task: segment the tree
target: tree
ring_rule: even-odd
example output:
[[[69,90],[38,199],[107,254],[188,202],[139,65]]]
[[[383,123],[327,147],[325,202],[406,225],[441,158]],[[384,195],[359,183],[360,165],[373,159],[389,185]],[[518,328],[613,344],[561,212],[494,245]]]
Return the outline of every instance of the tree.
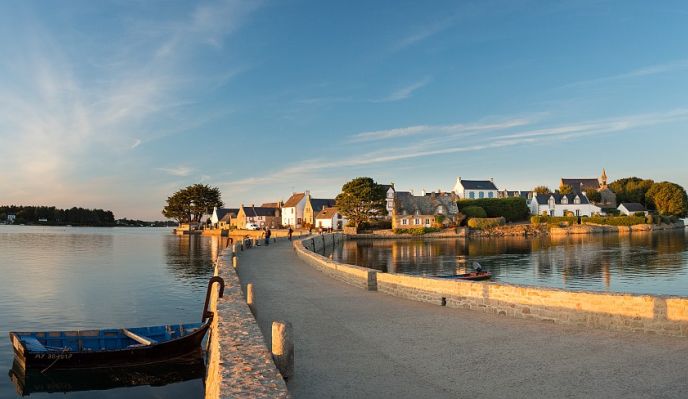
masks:
[[[590,188],[585,191],[587,197],[590,201],[594,203],[598,203],[602,201],[602,197],[598,190],[591,188]]]
[[[214,207],[222,207],[223,205],[219,188],[201,184],[195,184],[179,190],[171,196],[167,198],[167,205],[163,208],[162,213],[165,217],[177,220],[180,223],[199,222],[204,215],[211,213]]]
[[[646,195],[648,191],[654,183],[654,181],[649,179],[644,179],[636,177],[629,177],[617,180],[609,184],[609,188],[616,194],[616,199],[618,203],[627,202],[641,203],[647,206],[646,199]]]
[[[533,190],[535,193],[540,194],[550,194],[551,192],[551,190],[546,186],[542,186],[536,186]]]
[[[561,184],[559,188],[559,193],[563,195],[565,195],[573,193],[573,187],[569,185],[565,184]]]
[[[663,182],[659,183],[654,183],[646,193],[646,200],[648,205],[653,208],[662,215],[668,215],[683,216],[688,213],[688,197],[685,190],[680,185],[669,182]]]
[[[352,180],[343,185],[341,193],[336,198],[336,205],[340,212],[347,217],[354,226],[359,226],[362,222],[367,222],[373,218],[386,214],[386,194],[384,188],[380,185],[374,182],[372,178],[366,177],[360,177]]]

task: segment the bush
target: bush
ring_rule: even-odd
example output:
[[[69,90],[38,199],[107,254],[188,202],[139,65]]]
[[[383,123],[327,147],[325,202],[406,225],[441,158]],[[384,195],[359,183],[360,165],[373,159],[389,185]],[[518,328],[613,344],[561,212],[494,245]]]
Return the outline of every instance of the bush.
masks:
[[[468,206],[460,210],[465,215],[470,218],[483,218],[487,217],[487,215],[486,211],[482,208],[477,206]]]
[[[645,224],[646,220],[644,216],[643,217],[635,216],[609,216],[605,217],[601,216],[594,216],[586,219],[583,223],[590,224],[610,225],[615,226],[631,226],[641,224]]]
[[[376,230],[391,229],[392,227],[391,221],[387,220],[372,220],[367,222],[363,222],[359,225],[359,229],[364,230]]]
[[[644,219],[645,215],[645,212],[639,211],[641,212],[636,212],[635,211],[634,216],[639,217],[643,217]]]
[[[399,228],[392,230],[396,234],[402,234],[423,235],[429,233],[441,231],[442,230],[438,228],[426,227],[418,227],[416,228],[403,228],[399,229]]]
[[[566,225],[570,226],[578,223],[578,218],[574,216],[572,217],[560,217],[546,216],[531,216],[531,224],[536,225],[546,223],[544,224],[559,226]]]
[[[469,199],[459,200],[457,203],[460,211],[465,214],[464,210],[468,207],[479,207],[483,208],[488,218],[503,217],[509,222],[528,220],[530,212],[525,199],[521,197],[510,197],[508,198],[495,198]]]
[[[600,210],[607,215],[612,216],[618,216],[622,213],[616,208],[604,208]]]
[[[468,227],[473,229],[482,230],[490,229],[495,227],[500,226],[505,224],[505,217],[497,217],[495,218],[473,218],[469,219],[468,223]]]

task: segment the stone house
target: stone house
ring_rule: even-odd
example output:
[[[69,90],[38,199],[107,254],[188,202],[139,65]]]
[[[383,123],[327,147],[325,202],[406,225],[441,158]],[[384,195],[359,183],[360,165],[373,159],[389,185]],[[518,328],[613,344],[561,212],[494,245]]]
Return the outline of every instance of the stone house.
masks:
[[[545,215],[558,217],[565,216],[567,212],[571,212],[576,216],[590,216],[601,213],[601,208],[591,203],[585,195],[573,193],[565,195],[557,193],[547,194],[541,194],[533,193],[529,206],[532,215]]]
[[[281,224],[284,226],[299,227],[303,226],[304,211],[306,203],[306,197],[310,195],[309,190],[301,193],[293,193],[289,199],[284,204],[282,208]]]
[[[239,208],[220,208],[214,207],[213,212],[210,217],[210,221],[213,228],[229,229],[232,219],[236,218],[239,211]]]
[[[304,226],[316,226],[316,217],[322,210],[326,208],[330,208],[335,206],[336,200],[334,199],[319,199],[313,198],[309,195],[307,195],[303,213],[303,222]]]
[[[601,200],[594,204],[602,208],[616,208],[616,194],[608,188],[606,170],[603,168],[600,178],[561,178],[560,185],[567,185],[572,187],[574,193],[579,194],[585,194],[586,191],[595,190],[600,194]]]
[[[336,207],[328,207],[323,209],[316,215],[315,222],[315,228],[321,228],[326,229],[331,228],[335,230],[341,230],[346,225],[347,221],[346,217],[341,214]]]
[[[453,192],[461,199],[497,198],[499,194],[499,191],[491,177],[489,180],[464,180],[458,176]]]
[[[276,228],[280,226],[281,220],[280,209],[269,207],[260,207],[250,206],[246,207],[242,205],[236,218],[236,227],[245,229],[248,224],[254,223],[261,228],[265,227]]]
[[[447,193],[435,193],[435,192],[420,196],[416,196],[409,192],[396,192],[392,214],[392,229],[403,228],[432,227],[439,221],[443,226],[447,226],[456,223],[459,212],[456,202],[458,198],[456,195]]]

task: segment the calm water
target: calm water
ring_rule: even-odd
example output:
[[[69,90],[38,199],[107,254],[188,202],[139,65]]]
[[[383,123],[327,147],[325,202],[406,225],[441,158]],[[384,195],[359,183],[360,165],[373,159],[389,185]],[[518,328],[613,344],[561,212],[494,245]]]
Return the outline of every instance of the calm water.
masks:
[[[9,330],[36,330],[140,326],[199,321],[205,296],[206,283],[213,270],[212,261],[222,243],[215,237],[179,237],[171,234],[171,229],[141,228],[79,228],[12,226],[0,226],[0,398],[10,398],[18,396],[7,374],[12,364],[13,354],[7,334]],[[120,398],[125,396],[129,399],[176,397],[185,398],[204,398],[203,379],[197,378],[160,387],[144,386],[112,389],[98,392],[36,393],[30,397],[91,398]]]
[[[494,239],[448,240],[352,240],[343,242],[334,248],[327,248],[324,254],[342,262],[364,266],[392,273],[404,273],[416,275],[434,275],[465,272],[475,260],[485,269],[494,273],[495,280],[510,283],[555,287],[568,289],[660,294],[688,296],[688,231],[679,231],[643,233],[622,236],[614,235],[598,235],[555,238],[531,238],[515,237]]]

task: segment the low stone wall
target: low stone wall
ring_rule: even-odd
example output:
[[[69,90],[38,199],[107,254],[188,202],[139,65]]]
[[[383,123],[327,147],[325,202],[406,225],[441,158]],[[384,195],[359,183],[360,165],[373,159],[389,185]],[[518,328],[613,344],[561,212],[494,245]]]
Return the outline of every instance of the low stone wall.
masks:
[[[373,291],[377,289],[377,284],[376,279],[378,272],[375,270],[359,266],[339,263],[316,253],[322,251],[325,246],[333,245],[345,239],[345,236],[340,233],[333,233],[313,236],[300,240],[293,241],[293,245],[297,255],[307,263],[326,274],[334,278],[358,287]]]
[[[343,265],[308,250],[322,250],[322,243],[330,241],[304,239],[303,243],[295,241],[294,246],[299,256],[315,267],[336,278],[370,290],[373,278],[375,290],[398,297],[450,307],[470,309],[512,317],[545,321],[554,323],[621,331],[629,331],[663,335],[688,337],[688,297],[659,296],[583,291],[568,291],[560,289],[486,282],[476,282],[386,273],[351,265]],[[354,273],[350,268],[357,268]]]
[[[216,262],[215,273],[225,280],[224,298],[217,298],[218,284],[214,285],[210,308],[214,313],[208,344],[208,369],[206,377],[206,399],[234,398],[289,398],[288,391],[285,383],[273,362],[271,353],[265,343],[260,329],[245,301],[238,276],[232,266],[231,250],[225,250]]]

